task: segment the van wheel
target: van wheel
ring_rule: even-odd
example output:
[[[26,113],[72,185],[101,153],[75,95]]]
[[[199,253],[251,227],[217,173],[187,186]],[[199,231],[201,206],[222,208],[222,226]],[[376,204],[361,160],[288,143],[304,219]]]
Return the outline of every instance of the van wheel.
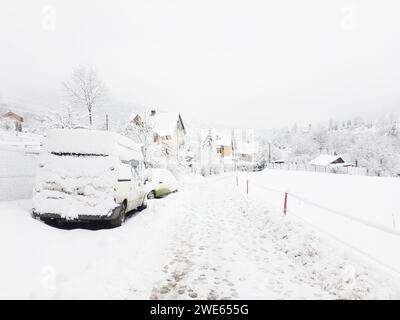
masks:
[[[111,221],[111,226],[114,227],[118,227],[122,225],[125,221],[126,217],[126,206],[125,202],[123,202],[118,209],[119,211],[118,217]]]
[[[143,201],[140,207],[138,207],[138,211],[141,211],[147,208],[147,198],[148,197],[144,196]]]

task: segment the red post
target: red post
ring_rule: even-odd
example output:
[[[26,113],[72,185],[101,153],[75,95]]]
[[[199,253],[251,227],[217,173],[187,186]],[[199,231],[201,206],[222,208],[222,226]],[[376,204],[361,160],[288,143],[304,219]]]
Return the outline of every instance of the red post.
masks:
[[[287,202],[288,194],[289,193],[285,192],[284,201],[284,215],[286,215],[287,211]]]
[[[249,194],[249,180],[247,180],[247,194]]]

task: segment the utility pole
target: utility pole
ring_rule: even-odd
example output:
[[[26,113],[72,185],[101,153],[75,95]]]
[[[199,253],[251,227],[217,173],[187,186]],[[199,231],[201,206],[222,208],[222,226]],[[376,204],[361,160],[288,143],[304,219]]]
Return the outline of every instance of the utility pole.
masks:
[[[107,113],[106,116],[106,131],[109,131],[109,117]]]
[[[271,162],[271,143],[268,143],[268,161],[270,165]]]

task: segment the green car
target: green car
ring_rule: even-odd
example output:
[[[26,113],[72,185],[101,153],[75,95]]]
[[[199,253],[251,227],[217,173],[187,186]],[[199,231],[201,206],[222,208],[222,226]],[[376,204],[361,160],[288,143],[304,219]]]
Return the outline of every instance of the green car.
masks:
[[[161,198],[166,196],[172,193],[177,192],[177,181],[176,179],[169,170],[158,168],[152,169],[146,169],[146,180],[147,197],[148,199]]]

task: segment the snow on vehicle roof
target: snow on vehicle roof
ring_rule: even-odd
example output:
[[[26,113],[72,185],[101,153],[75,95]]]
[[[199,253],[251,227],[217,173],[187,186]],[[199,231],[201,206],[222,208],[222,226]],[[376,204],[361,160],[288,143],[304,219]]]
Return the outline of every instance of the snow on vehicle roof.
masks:
[[[319,155],[318,157],[311,161],[310,162],[311,165],[322,166],[327,166],[331,164],[335,161],[343,157],[335,155]]]
[[[129,160],[133,159],[141,161],[143,157],[141,149],[141,145],[136,143],[132,140],[116,133],[107,131],[103,131],[83,129],[76,129],[72,130],[68,129],[54,129],[48,132],[45,147],[46,151],[53,153],[93,154],[98,155],[118,155],[121,160]]]
[[[38,152],[41,150],[41,146],[40,142],[33,142],[15,141],[0,141],[0,148],[3,149],[13,150],[14,149],[28,151],[34,151]]]
[[[171,179],[176,179],[174,175],[170,170],[162,168],[148,168],[150,169],[146,169],[146,177],[150,178],[154,178]]]

